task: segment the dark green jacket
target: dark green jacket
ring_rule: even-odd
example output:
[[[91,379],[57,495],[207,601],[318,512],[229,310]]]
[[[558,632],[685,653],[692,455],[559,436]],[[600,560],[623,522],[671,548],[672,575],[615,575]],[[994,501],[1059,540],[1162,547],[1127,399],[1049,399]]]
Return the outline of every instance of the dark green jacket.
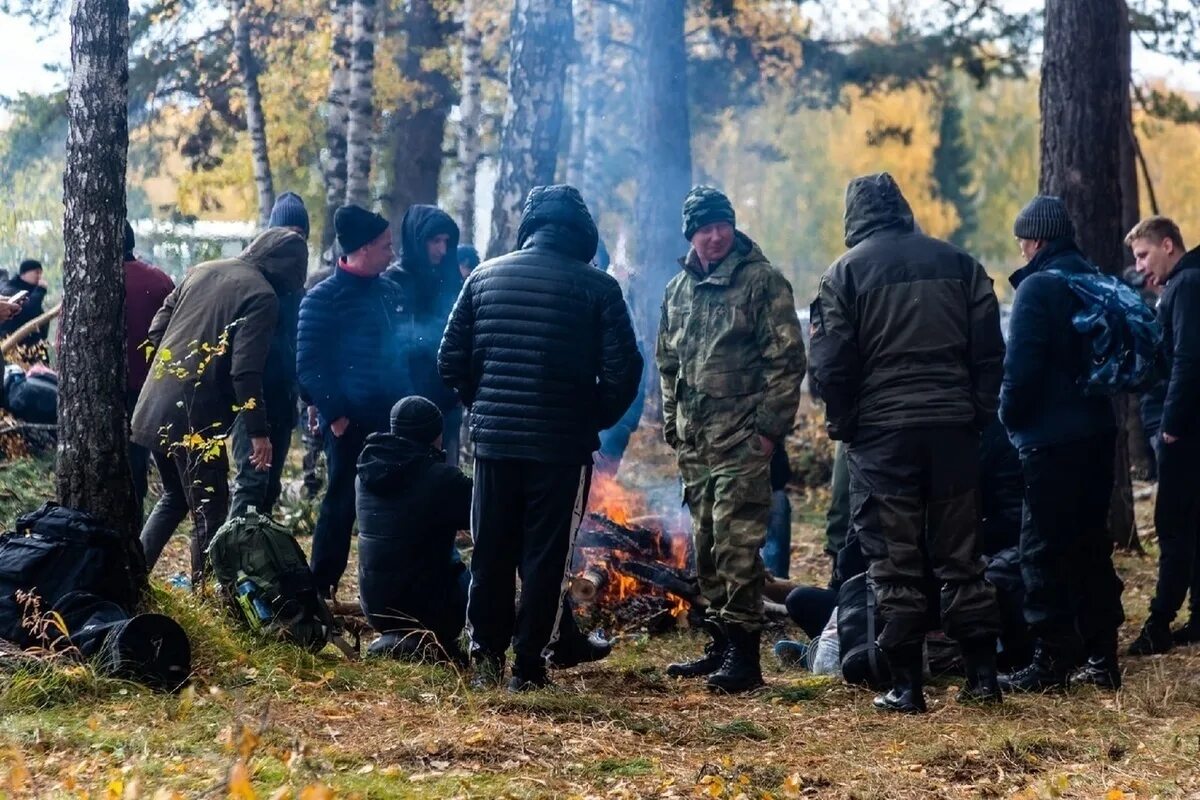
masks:
[[[269,432],[264,397],[264,373],[279,314],[278,294],[301,293],[306,272],[307,246],[302,237],[292,231],[276,228],[263,232],[236,258],[204,263],[191,269],[154,318],[147,337],[156,350],[148,379],[142,390],[131,423],[133,441],[154,450],[171,450],[191,435],[210,439],[226,434],[240,407],[249,436],[265,436]]]
[[[715,454],[730,451],[756,433],[779,442],[791,429],[799,401],[805,366],[804,347],[790,283],[769,263],[757,245],[739,231],[732,252],[710,272],[705,275],[693,250],[682,261],[683,271],[669,282],[665,294],[656,354],[661,377],[665,438],[675,449],[684,446]]]
[[[857,428],[973,424],[982,429],[996,412],[1003,369],[1004,346],[999,323],[999,309],[991,280],[978,262],[957,247],[917,232],[909,205],[890,177],[871,176],[853,181],[847,191],[846,244],[850,248],[824,275],[811,309],[810,374],[814,390],[826,404],[827,426],[833,439],[853,441]]]

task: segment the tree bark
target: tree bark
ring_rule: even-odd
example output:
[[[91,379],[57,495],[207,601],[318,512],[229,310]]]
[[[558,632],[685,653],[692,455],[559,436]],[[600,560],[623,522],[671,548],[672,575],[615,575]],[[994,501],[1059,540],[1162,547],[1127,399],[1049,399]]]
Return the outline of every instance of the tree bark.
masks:
[[[1121,275],[1125,261],[1123,240],[1122,147],[1129,118],[1130,62],[1128,11],[1124,0],[1047,0],[1044,53],[1040,94],[1041,126],[1041,163],[1040,192],[1063,198],[1075,224],[1079,245],[1089,259],[1107,273]],[[1120,547],[1138,547],[1133,511],[1128,442],[1119,435],[1116,462],[1116,481],[1109,516],[1110,531]],[[1125,422],[1125,401],[1115,403],[1119,421]]]
[[[445,124],[454,98],[451,84],[447,74],[429,64],[440,61],[429,56],[446,47],[452,27],[447,19],[442,18],[438,3],[433,0],[409,0],[402,27],[405,43],[397,55],[397,66],[405,87],[404,95],[392,117],[389,133],[392,156],[392,174],[387,199],[387,213],[394,229],[398,229],[404,213],[413,203],[437,204],[440,174],[444,153]]]
[[[275,197],[261,93],[259,83],[260,66],[254,54],[251,38],[251,20],[246,0],[230,0],[230,9],[233,32],[235,58],[241,85],[245,94],[245,120],[251,143],[252,166],[258,200],[259,224],[261,228],[267,227]]]
[[[374,91],[375,51],[375,35],[378,10],[376,0],[352,0],[351,61],[348,122],[347,129],[347,181],[345,203],[368,208],[371,203],[370,185],[375,115]]]
[[[352,0],[331,0],[331,80],[327,99],[326,132],[326,151],[323,155],[322,166],[326,191],[326,216],[321,238],[322,253],[333,245],[335,237],[333,215],[345,202],[347,194],[347,131],[349,119],[349,106],[351,55]]]
[[[564,173],[565,182],[584,191],[584,172],[589,112],[587,97],[587,84],[590,60],[576,57],[568,67],[568,92],[570,115],[570,122]],[[575,10],[574,19],[578,42],[571,52],[583,49],[582,42],[591,40],[593,34],[592,13],[592,0],[575,0]]]
[[[462,54],[457,153],[459,173],[456,183],[455,205],[460,217],[462,241],[473,245],[476,223],[476,186],[481,149],[481,107],[482,39],[477,17],[478,0],[464,0],[462,11]]]
[[[570,0],[516,0],[511,19],[508,97],[503,121],[497,183],[495,187],[488,258],[496,256],[513,249],[525,198],[532,187],[554,182],[563,117],[566,65],[573,39],[573,18]]]
[[[601,0],[586,0],[590,5],[590,33],[587,45],[587,62],[583,84],[583,99],[586,109],[586,122],[583,147],[582,184],[580,188],[589,199],[590,207],[598,225],[608,198],[612,195],[613,189],[604,165],[603,155],[612,149],[611,140],[615,127],[608,122],[607,116],[610,87],[605,80],[610,77],[607,68],[608,45],[612,36],[612,13],[608,3]]]
[[[678,259],[688,249],[681,233],[681,206],[691,184],[691,145],[687,98],[687,57],[684,38],[684,0],[640,0],[634,25],[638,68],[637,105],[639,109],[637,141],[642,145],[642,163],[647,165],[640,178],[634,212],[636,237],[635,266],[639,277],[631,293],[637,331],[647,352],[653,352],[666,283],[679,271]],[[658,373],[653,358],[647,358],[647,399],[653,408],[659,407]]]
[[[127,455],[125,294],[123,260],[128,134],[127,102],[129,29],[128,0],[74,0],[70,17],[72,70],[67,99],[68,129],[64,183],[64,217],[63,312],[59,372],[57,491],[59,503],[94,515],[129,540],[132,553],[140,554],[132,480]]]

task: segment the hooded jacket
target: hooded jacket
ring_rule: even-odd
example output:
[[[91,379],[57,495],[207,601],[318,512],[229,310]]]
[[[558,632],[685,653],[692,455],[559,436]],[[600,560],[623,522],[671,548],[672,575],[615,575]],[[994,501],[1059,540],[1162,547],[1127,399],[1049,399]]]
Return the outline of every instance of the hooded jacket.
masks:
[[[1027,264],[1009,278],[1016,291],[1009,321],[1008,347],[1004,362],[1003,386],[1000,397],[1000,417],[1018,450],[1078,441],[1116,428],[1110,399],[1085,396],[1081,382],[1086,357],[1085,342],[1072,323],[1082,303],[1064,279],[1047,271],[1096,272],[1096,268],[1084,259],[1073,240],[1065,238],[1047,243]]]
[[[464,565],[454,557],[456,532],[470,528],[472,481],[458,469],[444,463],[444,456],[431,448],[391,434],[380,433],[369,436],[358,462],[356,505],[359,534],[359,580],[361,604],[373,627],[382,631],[402,628],[400,617],[411,617],[422,623],[416,627],[436,630],[435,622],[444,612],[446,596]]]
[[[437,371],[437,350],[454,305],[464,282],[457,264],[459,229],[451,217],[439,208],[427,205],[414,205],[407,210],[401,222],[401,256],[399,265],[388,270],[384,275],[397,283],[404,292],[412,333],[411,349],[408,357],[415,392],[434,402],[443,412],[458,405],[458,397],[442,381]],[[427,245],[429,239],[442,234],[449,236],[446,254],[441,263],[435,267],[429,263]]]
[[[857,428],[973,424],[981,430],[996,412],[1004,352],[998,305],[991,280],[978,262],[955,246],[917,232],[910,207],[892,178],[886,173],[854,179],[847,188],[845,222],[847,252],[825,272],[811,310],[810,374],[814,391],[826,404],[827,427],[834,440],[853,441]]]
[[[553,186],[531,190],[518,233],[517,251],[482,264],[467,279],[441,343],[438,360],[440,374],[471,409],[470,428],[477,458],[512,459],[568,464],[588,464],[599,445],[598,432],[615,424],[633,401],[644,367],[621,290],[615,279],[589,265],[597,247],[597,230],[578,192],[571,187]]]
[[[738,231],[730,254],[706,273],[693,250],[681,261],[682,271],[666,285],[656,353],[661,379],[665,439],[676,449],[683,447],[722,457],[757,434],[779,442],[792,430],[806,364],[803,341],[790,283],[771,265],[753,240]]]
[[[273,228],[259,235],[238,257],[196,265],[169,295],[151,323],[147,339],[156,349],[150,374],[138,400],[131,424],[133,442],[162,452],[179,446],[188,436],[199,435],[207,439],[225,435],[240,409],[249,436],[265,436],[269,432],[264,399],[264,369],[279,315],[278,294],[301,291],[307,262],[307,244],[296,232]]]

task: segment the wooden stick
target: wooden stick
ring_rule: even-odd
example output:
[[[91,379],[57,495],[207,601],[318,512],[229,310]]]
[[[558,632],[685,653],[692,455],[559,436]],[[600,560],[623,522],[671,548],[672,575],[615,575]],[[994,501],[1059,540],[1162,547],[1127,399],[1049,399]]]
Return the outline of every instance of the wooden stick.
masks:
[[[59,316],[62,310],[62,304],[60,303],[22,326],[0,343],[0,352],[6,355],[16,348],[21,342],[39,328]]]

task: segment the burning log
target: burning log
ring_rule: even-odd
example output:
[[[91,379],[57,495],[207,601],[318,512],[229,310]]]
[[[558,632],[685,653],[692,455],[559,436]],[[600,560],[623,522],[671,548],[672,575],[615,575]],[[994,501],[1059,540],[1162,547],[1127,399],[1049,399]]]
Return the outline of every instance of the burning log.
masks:
[[[595,601],[608,582],[608,574],[606,570],[598,566],[594,565],[585,569],[583,573],[572,577],[570,584],[570,592],[573,599],[583,603],[590,603]]]
[[[675,595],[693,605],[704,604],[703,598],[700,593],[698,583],[694,577],[686,576],[671,568],[661,564],[632,560],[613,559],[611,563],[613,568],[658,588]]]

